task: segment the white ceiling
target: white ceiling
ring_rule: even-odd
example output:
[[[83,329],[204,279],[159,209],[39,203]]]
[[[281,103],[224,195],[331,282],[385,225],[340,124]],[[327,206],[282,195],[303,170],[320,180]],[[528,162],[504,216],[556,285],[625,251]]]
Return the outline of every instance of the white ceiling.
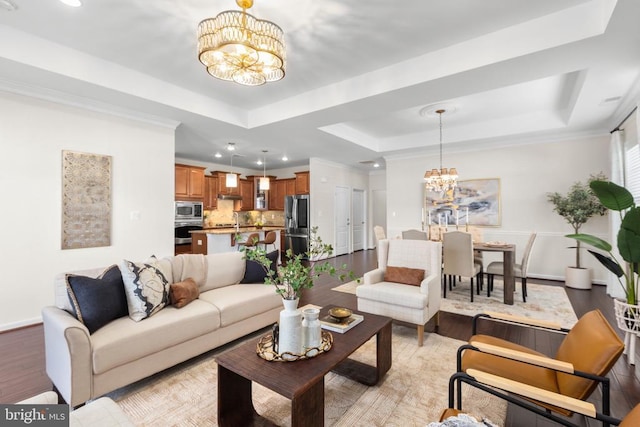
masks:
[[[457,111],[443,116],[445,160],[447,152],[608,133],[636,105],[640,64],[640,0],[424,0],[348,2],[343,0],[256,0],[250,12],[259,18],[273,21],[284,29],[287,46],[287,74],[283,80],[258,87],[247,87],[211,78],[196,58],[196,28],[199,21],[223,11],[239,9],[233,0],[84,0],[81,8],[71,8],[55,0],[0,0],[0,88],[170,125],[176,125],[176,157],[224,164],[229,158],[212,158],[229,142],[234,142],[243,157],[233,158],[236,166],[259,169],[255,163],[267,149],[267,169],[306,164],[312,156],[366,169],[373,167],[361,161],[382,161],[391,156],[408,156],[438,151],[438,118],[419,114],[423,107],[441,103]],[[291,160],[285,164],[279,158],[285,153]],[[18,7],[8,12],[7,1]]]

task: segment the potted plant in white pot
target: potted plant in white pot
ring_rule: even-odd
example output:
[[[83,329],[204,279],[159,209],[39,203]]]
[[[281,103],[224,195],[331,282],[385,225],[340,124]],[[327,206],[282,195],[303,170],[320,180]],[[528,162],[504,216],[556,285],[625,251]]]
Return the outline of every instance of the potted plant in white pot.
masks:
[[[600,252],[589,250],[606,268],[616,276],[625,293],[625,301],[614,299],[617,322],[620,329],[636,334],[640,333],[640,308],[638,304],[638,285],[640,270],[640,207],[636,206],[632,195],[627,189],[611,182],[599,181],[592,181],[590,186],[602,204],[608,209],[619,212],[621,219],[621,225],[617,235],[617,248],[621,261],[612,252],[612,245],[606,241],[595,236],[586,234],[575,234],[566,236],[589,245],[599,250]]]
[[[264,283],[275,287],[275,292],[282,296],[284,308],[280,315],[279,353],[288,353],[296,354],[302,351],[301,345],[302,341],[300,336],[301,316],[297,306],[303,290],[312,288],[315,280],[323,274],[338,276],[339,280],[344,282],[345,278],[355,279],[354,273],[347,270],[346,263],[337,269],[327,258],[331,256],[333,252],[332,246],[323,242],[319,235],[317,227],[312,227],[310,235],[308,250],[305,255],[309,260],[305,260],[303,254],[295,254],[289,249],[285,252],[284,262],[275,269],[272,268],[272,262],[267,255],[266,250],[257,246],[249,246],[244,249],[246,259],[255,261],[261,265],[265,271],[266,275]]]
[[[607,178],[602,174],[591,175],[587,183],[577,182],[572,185],[566,195],[562,195],[557,192],[551,193],[547,195],[548,201],[554,205],[554,211],[564,218],[574,229],[574,234],[579,234],[581,228],[592,216],[606,214],[607,210],[589,186],[591,182],[603,180]],[[565,283],[568,287],[580,289],[590,289],[592,281],[591,269],[582,267],[581,262],[581,241],[578,239],[575,247],[575,265],[566,267],[565,272]]]

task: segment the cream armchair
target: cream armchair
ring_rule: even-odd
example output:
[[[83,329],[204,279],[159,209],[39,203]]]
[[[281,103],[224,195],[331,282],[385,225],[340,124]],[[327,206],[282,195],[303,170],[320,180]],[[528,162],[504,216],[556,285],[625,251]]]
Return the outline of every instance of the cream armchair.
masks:
[[[440,293],[442,254],[442,247],[440,242],[421,240],[385,239],[379,241],[378,252],[378,268],[365,274],[363,279],[364,283],[356,288],[357,304],[359,311],[387,316],[397,320],[417,325],[418,343],[420,347],[423,343],[424,325],[436,315],[436,326],[438,322],[437,316],[440,306]],[[406,268],[424,271],[424,274],[417,279],[416,286],[389,280],[398,278],[386,275],[389,266]]]

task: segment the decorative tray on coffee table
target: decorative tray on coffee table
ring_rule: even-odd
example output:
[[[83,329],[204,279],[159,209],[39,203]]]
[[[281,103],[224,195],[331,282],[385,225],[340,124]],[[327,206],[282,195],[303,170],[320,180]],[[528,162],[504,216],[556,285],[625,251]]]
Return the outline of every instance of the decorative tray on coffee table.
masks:
[[[269,361],[288,362],[312,358],[331,349],[333,342],[333,337],[331,333],[323,330],[322,333],[322,340],[320,346],[307,349],[304,354],[296,354],[288,352],[280,354],[274,351],[273,346],[273,334],[268,334],[260,338],[257,344],[256,351],[259,357],[265,360]]]

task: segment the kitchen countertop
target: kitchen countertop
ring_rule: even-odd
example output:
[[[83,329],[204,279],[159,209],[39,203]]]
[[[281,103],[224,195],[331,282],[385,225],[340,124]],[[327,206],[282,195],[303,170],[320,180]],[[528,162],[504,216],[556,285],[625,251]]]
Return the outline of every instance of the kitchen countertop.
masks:
[[[235,227],[225,228],[205,228],[201,230],[194,230],[189,233],[196,234],[230,234],[251,232],[270,231],[276,231],[285,229],[283,226],[264,226],[259,229],[254,226],[242,226],[236,231]]]

